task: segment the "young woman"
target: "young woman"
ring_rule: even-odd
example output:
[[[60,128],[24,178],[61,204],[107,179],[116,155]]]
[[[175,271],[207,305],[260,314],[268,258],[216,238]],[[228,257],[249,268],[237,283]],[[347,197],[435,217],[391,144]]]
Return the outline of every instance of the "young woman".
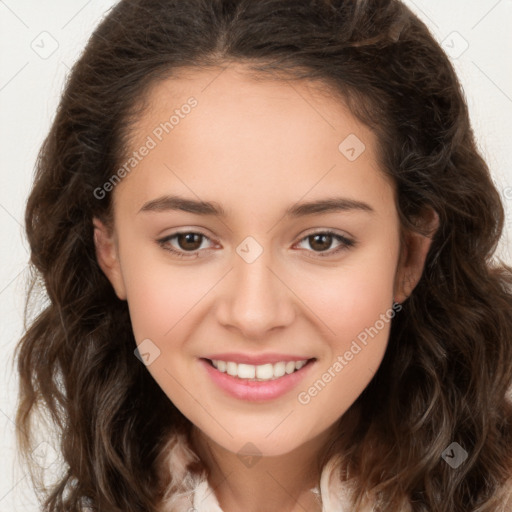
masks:
[[[17,350],[21,383],[18,417],[21,449],[29,455],[34,431],[30,426],[36,411],[48,411],[59,435],[65,471],[44,497],[44,511],[337,511],[489,512],[511,510],[512,408],[507,393],[512,383],[512,269],[493,257],[504,223],[504,210],[488,169],[477,150],[460,85],[447,57],[422,23],[397,0],[121,0],[97,28],[71,74],[50,133],[41,150],[34,185],[27,204],[26,225],[35,275],[43,280],[50,302],[28,328]]]

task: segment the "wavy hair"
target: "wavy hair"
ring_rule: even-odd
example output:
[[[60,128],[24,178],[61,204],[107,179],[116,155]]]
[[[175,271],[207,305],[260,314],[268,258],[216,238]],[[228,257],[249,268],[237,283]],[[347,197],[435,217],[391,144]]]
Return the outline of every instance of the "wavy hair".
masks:
[[[360,419],[347,444],[337,438],[329,445],[324,457],[342,452],[358,482],[354,511],[370,493],[378,498],[380,512],[406,508],[414,512],[493,512],[503,503],[505,486],[512,473],[512,407],[506,393],[512,386],[512,268],[494,256],[504,226],[504,209],[488,168],[476,146],[462,89],[449,60],[424,24],[399,0],[120,0],[99,24],[70,74],[51,128],[40,150],[25,215],[32,276],[25,309],[26,330],[16,349],[20,386],[17,414],[19,452],[28,455],[36,432],[32,422],[37,413],[46,413],[58,435],[65,469],[42,498],[46,512],[80,511],[89,508],[119,512],[155,510],[163,493],[155,461],[171,429],[191,427],[134,355],[135,342],[126,301],[119,300],[96,261],[92,217],[112,221],[111,193],[100,199],[94,192],[112,176],[127,154],[130,128],[145,108],[144,99],[153,85],[178,73],[181,67],[212,68],[242,62],[256,77],[265,75],[280,80],[313,80],[328,86],[378,137],[380,166],[397,187],[396,205],[402,229],[422,233],[422,213],[429,208],[437,212],[440,223],[432,242],[421,279],[392,323],[388,347],[378,372],[347,413],[358,406]],[[440,457],[451,442],[457,442],[468,452],[467,460],[455,470]],[[36,290],[43,290],[49,301],[27,321]]]

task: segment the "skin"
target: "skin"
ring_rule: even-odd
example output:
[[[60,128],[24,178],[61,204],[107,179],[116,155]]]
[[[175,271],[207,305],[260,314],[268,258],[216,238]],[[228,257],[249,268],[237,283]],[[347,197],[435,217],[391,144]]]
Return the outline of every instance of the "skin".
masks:
[[[241,65],[232,65],[219,74],[219,70],[190,70],[156,85],[150,92],[148,107],[134,127],[130,151],[136,150],[162,121],[194,95],[199,104],[114,188],[114,228],[111,232],[97,217],[94,221],[97,259],[120,300],[127,300],[137,344],[149,338],[161,353],[147,368],[170,399],[194,425],[194,446],[211,471],[210,481],[224,511],[270,512],[322,510],[309,491],[316,483],[315,460],[347,410],[369,383],[384,357],[391,325],[389,321],[307,405],[296,398],[323,375],[364,329],[374,325],[395,301],[402,302],[412,291],[421,276],[431,239],[408,233],[402,246],[393,185],[377,166],[375,134],[353,117],[340,99],[311,83],[252,79]],[[197,358],[226,351],[249,353],[290,353],[318,359],[308,379],[291,392],[268,402],[251,403],[225,395],[206,375]],[[227,211],[225,219],[174,210],[138,212],[145,202],[170,193],[197,200],[215,201]],[[297,203],[338,196],[368,203],[373,211],[353,210],[329,212],[295,218],[283,217],[285,209]],[[193,243],[173,238],[166,245],[197,256],[179,259],[156,242],[179,231],[205,234]],[[352,162],[337,147],[351,133],[365,144],[365,150]],[[264,251],[249,264],[235,250],[250,235]],[[342,244],[335,238],[321,242],[309,237],[328,228],[356,243],[334,254]],[[237,453],[250,441],[262,454],[257,463],[247,468]],[[428,219],[434,231],[438,224],[433,212]]]

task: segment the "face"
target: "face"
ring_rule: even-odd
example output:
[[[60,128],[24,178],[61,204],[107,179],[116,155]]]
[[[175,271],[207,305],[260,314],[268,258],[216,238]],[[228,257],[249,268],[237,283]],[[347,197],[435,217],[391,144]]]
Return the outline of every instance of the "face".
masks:
[[[401,303],[419,280],[430,240],[416,235],[401,246],[394,187],[378,167],[375,135],[351,115],[342,102],[309,83],[254,80],[234,65],[224,71],[192,71],[158,84],[151,90],[149,107],[135,125],[125,169],[130,169],[112,192],[114,203],[114,232],[94,218],[98,262],[121,300],[127,300],[135,338],[150,373],[179,410],[209,438],[234,453],[251,441],[264,456],[285,454],[325,432],[346,412],[376,373],[386,349],[392,318],[400,312],[392,309],[393,299]],[[265,378],[285,374],[271,381],[247,382],[251,376]],[[298,371],[292,361],[308,361]],[[221,359],[216,370],[208,360]]]

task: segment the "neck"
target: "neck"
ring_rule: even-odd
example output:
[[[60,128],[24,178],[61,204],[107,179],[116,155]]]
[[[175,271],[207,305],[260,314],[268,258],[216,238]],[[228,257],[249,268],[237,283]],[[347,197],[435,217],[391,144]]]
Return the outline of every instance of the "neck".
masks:
[[[224,512],[237,512],[242,509],[246,512],[259,512],[263,509],[267,512],[302,512],[306,510],[310,512],[322,512],[321,500],[310,490],[319,485],[320,474],[321,470],[318,466],[319,457],[339,428],[338,421],[331,428],[288,453],[278,456],[245,459],[238,454],[227,450],[210,439],[194,426],[191,435],[192,446],[208,469],[208,480]]]

